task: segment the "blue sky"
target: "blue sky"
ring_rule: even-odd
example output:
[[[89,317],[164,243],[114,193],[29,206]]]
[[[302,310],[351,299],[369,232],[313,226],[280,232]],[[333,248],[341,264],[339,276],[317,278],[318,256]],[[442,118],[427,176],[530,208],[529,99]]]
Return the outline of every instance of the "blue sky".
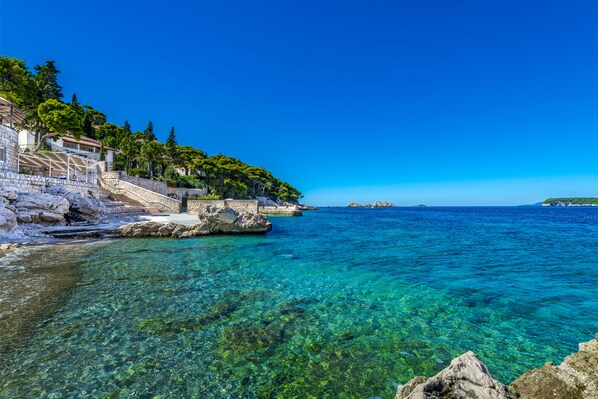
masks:
[[[1,0],[0,54],[26,59],[30,66],[53,58],[62,72],[61,81],[68,99],[74,90],[81,101],[105,112],[111,122],[120,123],[128,119],[136,130],[143,130],[151,118],[160,138],[164,140],[171,125],[175,125],[179,143],[197,146],[210,154],[224,153],[266,168],[303,191],[307,202],[322,205],[344,204],[350,201],[390,200],[402,205],[506,205],[536,202],[555,195],[598,196],[598,171],[596,163],[598,144],[598,8],[595,1],[334,1],[188,1],[151,2],[112,0],[98,2]]]

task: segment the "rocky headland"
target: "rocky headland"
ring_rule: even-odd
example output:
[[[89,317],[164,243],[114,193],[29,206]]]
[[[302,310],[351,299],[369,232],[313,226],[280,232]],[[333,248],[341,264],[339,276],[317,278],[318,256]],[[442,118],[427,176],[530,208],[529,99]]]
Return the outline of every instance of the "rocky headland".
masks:
[[[486,365],[472,352],[468,352],[452,360],[450,365],[436,375],[430,378],[416,377],[404,385],[398,387],[396,399],[557,399],[598,399],[598,333],[594,339],[579,345],[579,351],[564,359],[562,363],[558,366],[552,363],[547,363],[542,367],[526,372],[508,386],[498,381],[492,377]]]
[[[361,204],[354,202],[349,203],[346,207],[357,207],[370,208],[389,207],[393,207],[397,206],[394,203],[385,201],[377,201],[372,204],[367,203],[365,204]]]

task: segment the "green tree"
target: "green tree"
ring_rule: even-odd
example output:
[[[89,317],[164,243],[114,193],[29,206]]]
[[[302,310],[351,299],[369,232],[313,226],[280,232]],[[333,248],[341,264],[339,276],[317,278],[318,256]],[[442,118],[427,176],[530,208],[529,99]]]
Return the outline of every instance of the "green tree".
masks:
[[[83,119],[85,115],[85,109],[79,104],[76,93],[73,93],[71,101],[70,106],[77,114],[82,120],[84,120]]]
[[[149,121],[147,127],[144,131],[145,136],[148,141],[153,141],[157,139],[154,133],[154,130],[152,121]]]
[[[138,160],[140,155],[140,143],[136,141],[136,139],[131,135],[126,135],[119,144],[119,148],[121,152],[126,158],[126,168],[127,174],[132,166],[132,163]]]
[[[106,123],[107,119],[105,114],[95,109],[89,105],[82,105],[85,111],[82,122],[82,129],[85,136],[95,139],[98,139],[98,135],[96,129],[100,126]]]
[[[164,145],[156,141],[148,141],[143,144],[141,148],[140,155],[141,160],[147,162],[149,177],[153,178],[155,172],[155,168],[162,160],[164,156]]]
[[[67,134],[71,134],[77,139],[79,138],[82,132],[81,127],[81,121],[78,115],[67,105],[55,99],[50,99],[39,105],[38,110],[39,117],[40,119],[47,129],[47,133],[43,135],[35,148],[36,152],[48,138],[63,136]]]
[[[130,124],[128,121],[129,120],[125,120],[123,127],[124,131],[128,134],[132,134],[132,132]]]
[[[29,70],[24,61],[13,58],[2,56],[0,59],[0,96],[15,104],[19,107],[23,108],[28,105],[35,102],[36,95],[35,92],[35,85],[33,79],[33,75]]]
[[[176,151],[175,162],[176,166],[185,169],[185,175],[189,174],[191,170],[196,168],[200,165],[201,161],[207,158],[207,155],[203,151],[194,148],[190,146],[178,146]]]
[[[176,158],[178,145],[176,139],[174,126],[172,126],[169,135],[165,143],[167,155],[171,158],[170,159],[174,161]]]
[[[62,88],[58,83],[57,77],[60,72],[55,65],[54,61],[48,60],[43,66],[37,65],[34,68],[36,74],[34,81],[37,87],[39,99],[43,102],[50,99],[61,100],[63,96],[62,92]]]

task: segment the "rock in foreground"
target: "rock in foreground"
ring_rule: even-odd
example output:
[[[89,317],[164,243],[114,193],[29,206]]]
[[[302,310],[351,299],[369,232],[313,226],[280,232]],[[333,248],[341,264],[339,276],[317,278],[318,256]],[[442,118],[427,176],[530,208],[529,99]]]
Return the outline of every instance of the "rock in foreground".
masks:
[[[520,394],[521,398],[536,399],[594,399],[598,398],[598,333],[594,340],[579,345],[579,352],[565,358],[559,366],[549,363],[542,367],[527,372],[513,382],[511,386]]]
[[[404,385],[398,388],[396,399],[466,399],[511,399],[512,397],[505,385],[492,378],[486,366],[474,353],[470,351],[452,360],[450,366],[431,378],[416,377]]]
[[[127,237],[166,237],[181,238],[215,234],[265,233],[271,230],[272,225],[266,216],[259,214],[240,213],[230,208],[222,208],[214,209],[208,208],[207,212],[199,215],[199,223],[192,226],[173,223],[163,223],[150,221],[133,223],[122,226],[116,230],[116,235]]]

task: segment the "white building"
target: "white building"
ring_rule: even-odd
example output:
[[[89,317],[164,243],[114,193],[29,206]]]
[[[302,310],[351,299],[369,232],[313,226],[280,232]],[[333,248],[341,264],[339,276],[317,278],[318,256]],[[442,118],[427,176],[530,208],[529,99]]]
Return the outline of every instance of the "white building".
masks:
[[[82,135],[78,140],[71,136],[63,136],[65,137],[60,137],[55,140],[49,138],[48,143],[51,149],[55,151],[70,153],[98,161],[100,157],[100,153],[102,144],[98,141]],[[115,159],[115,154],[117,150],[109,147],[104,147],[105,157],[106,164],[111,164]]]

